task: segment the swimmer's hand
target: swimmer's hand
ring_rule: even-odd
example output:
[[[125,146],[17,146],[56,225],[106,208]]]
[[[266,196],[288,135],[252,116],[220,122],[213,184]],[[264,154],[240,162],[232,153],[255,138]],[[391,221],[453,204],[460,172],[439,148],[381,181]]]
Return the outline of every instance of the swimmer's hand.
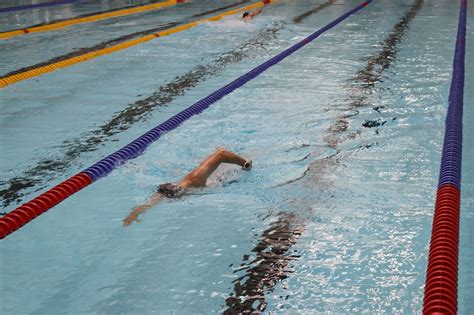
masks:
[[[123,225],[124,227],[129,225],[134,221],[141,222],[138,220],[138,216],[146,211],[159,201],[161,198],[162,200],[162,196],[160,193],[156,193],[150,197],[144,204],[138,206],[131,212],[127,218],[123,220]]]
[[[123,220],[123,227],[130,226],[128,225],[132,224],[134,220],[135,221],[140,222],[138,219],[138,214],[135,213],[131,213],[127,218]]]
[[[242,167],[243,170],[249,171],[252,167],[252,160],[246,160],[243,166]]]

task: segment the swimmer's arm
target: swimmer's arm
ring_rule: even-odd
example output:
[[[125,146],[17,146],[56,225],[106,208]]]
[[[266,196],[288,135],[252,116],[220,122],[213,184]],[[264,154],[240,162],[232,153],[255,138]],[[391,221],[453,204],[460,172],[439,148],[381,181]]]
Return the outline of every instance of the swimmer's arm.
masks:
[[[131,224],[134,221],[140,222],[138,220],[138,216],[142,213],[146,212],[148,209],[152,207],[162,199],[162,195],[158,193],[156,193],[150,197],[145,203],[136,207],[128,216],[128,217],[123,220],[123,226],[127,226]]]
[[[262,11],[262,9],[259,9],[251,13],[250,14],[250,15],[252,18],[261,13]]]
[[[234,164],[241,166],[243,169],[248,170],[250,169],[252,165],[252,161],[251,160],[247,160],[243,158],[232,152],[222,149],[217,151],[217,152],[221,154],[221,162],[227,163]]]

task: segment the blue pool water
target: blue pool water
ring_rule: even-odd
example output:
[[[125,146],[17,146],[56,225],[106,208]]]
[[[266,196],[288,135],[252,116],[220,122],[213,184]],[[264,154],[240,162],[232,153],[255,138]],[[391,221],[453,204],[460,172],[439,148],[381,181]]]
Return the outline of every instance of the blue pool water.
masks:
[[[191,314],[236,313],[244,309],[263,309],[268,314],[421,313],[427,259],[459,9],[458,1],[424,1],[403,32],[394,28],[416,1],[378,0],[305,47],[155,142],[144,154],[122,166],[1,241],[0,304],[1,314]],[[358,5],[360,1],[337,1],[297,23],[292,19],[327,1],[280,1],[264,8],[264,13],[246,24],[235,15],[12,85],[0,90],[0,168],[3,190],[15,183],[32,184],[17,195],[3,200],[7,212],[87,167]],[[0,42],[0,67],[2,74],[164,23],[192,18],[196,14],[234,2],[201,0],[148,13],[69,27],[64,30],[21,36]],[[459,314],[474,314],[474,211],[474,111],[472,107],[474,73],[472,36],[473,18],[468,18],[459,273]],[[225,147],[253,160],[254,167],[249,173],[225,164],[209,179],[207,187],[178,200],[162,202],[141,217],[141,221],[123,229],[122,222],[134,206],[149,198],[158,184],[178,180],[218,147]],[[145,1],[89,1],[80,3],[0,15],[0,32],[81,14],[140,3]],[[363,71],[372,62],[374,66],[368,80]],[[398,34],[399,40],[390,42],[390,34]],[[473,6],[468,7],[468,17],[474,15]],[[10,0],[12,6],[26,3]]]

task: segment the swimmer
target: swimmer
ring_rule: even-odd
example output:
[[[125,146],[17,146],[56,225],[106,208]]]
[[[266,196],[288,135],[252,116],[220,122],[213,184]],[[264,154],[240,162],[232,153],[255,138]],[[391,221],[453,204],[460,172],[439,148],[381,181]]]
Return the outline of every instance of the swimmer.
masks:
[[[168,183],[160,185],[155,193],[143,204],[135,208],[123,222],[123,226],[128,226],[134,221],[138,221],[138,216],[153,206],[163,198],[178,198],[185,194],[187,188],[192,188],[205,187],[207,178],[216,170],[221,163],[226,163],[235,164],[241,166],[243,170],[250,170],[252,166],[252,160],[247,160],[231,152],[224,149],[218,149],[197,167],[177,183]]]
[[[257,10],[250,12],[244,12],[242,16],[243,19],[245,20],[249,20],[253,18],[259,14],[262,13],[262,9],[257,9]]]

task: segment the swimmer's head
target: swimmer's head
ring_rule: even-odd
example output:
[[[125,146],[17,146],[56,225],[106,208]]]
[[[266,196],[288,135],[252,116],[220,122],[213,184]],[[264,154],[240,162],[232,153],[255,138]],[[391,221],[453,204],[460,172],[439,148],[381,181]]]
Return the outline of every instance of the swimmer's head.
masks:
[[[244,12],[242,16],[243,19],[244,17],[244,19],[248,17],[249,17],[249,12]]]
[[[185,194],[185,189],[182,187],[176,184],[171,183],[167,183],[165,184],[159,185],[157,192],[169,198],[178,198]]]

